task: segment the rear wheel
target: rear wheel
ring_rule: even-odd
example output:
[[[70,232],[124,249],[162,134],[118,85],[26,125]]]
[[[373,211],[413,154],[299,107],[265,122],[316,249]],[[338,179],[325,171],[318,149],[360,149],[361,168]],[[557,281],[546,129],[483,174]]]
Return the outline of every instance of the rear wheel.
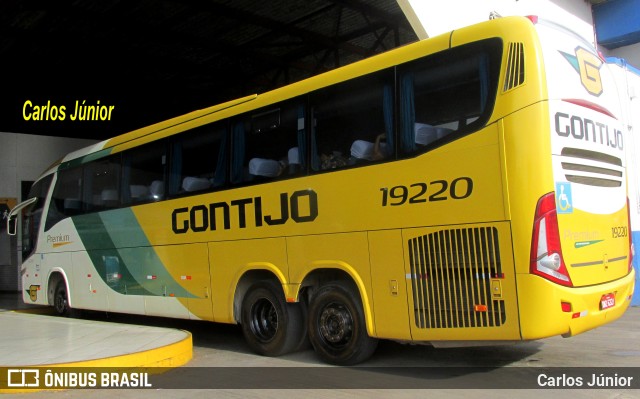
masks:
[[[351,365],[359,363],[369,358],[374,352],[377,346],[377,339],[370,337],[366,330],[365,320],[359,295],[352,288],[340,283],[335,283],[320,289],[312,299],[309,309],[309,337],[316,352],[325,362],[341,365]]]
[[[299,349],[306,336],[306,327],[302,305],[297,303],[293,304],[287,303],[281,290],[276,284],[268,282],[260,282],[251,287],[243,299],[241,320],[244,337],[251,349],[262,355],[269,356],[279,356]]]

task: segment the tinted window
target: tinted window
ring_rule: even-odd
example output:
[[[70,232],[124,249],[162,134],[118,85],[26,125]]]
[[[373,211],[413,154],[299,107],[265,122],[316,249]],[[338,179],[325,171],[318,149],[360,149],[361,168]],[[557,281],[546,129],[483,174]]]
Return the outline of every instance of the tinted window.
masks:
[[[446,51],[406,64],[399,68],[399,98],[401,149],[403,153],[409,154],[455,138],[483,127],[489,118],[495,98],[501,56],[501,40],[491,39]]]
[[[85,207],[85,211],[90,212],[102,211],[115,208],[121,206],[120,194],[121,159],[120,155],[116,155],[86,164],[84,168],[84,179],[83,200]]]
[[[232,130],[233,139],[231,181],[235,184],[261,182],[294,175],[301,173],[305,170],[306,145],[304,113],[305,108],[301,100],[292,100],[254,111],[235,119]]]
[[[169,181],[169,194],[178,195],[209,190],[223,186],[226,181],[226,123],[221,123],[197,128],[176,136],[171,141],[171,165]]]
[[[54,224],[66,217],[80,214],[83,212],[82,189],[82,167],[77,168],[62,170],[58,172],[56,181],[50,204],[45,227],[45,231],[49,230]]]
[[[351,80],[313,93],[311,99],[313,118],[313,126],[311,146],[312,154],[312,167],[315,171],[332,169],[361,164],[366,164],[392,157],[394,153],[393,146],[393,104],[392,73],[382,72]]]
[[[166,150],[166,143],[162,139],[161,141],[134,148],[123,153],[123,173],[122,192],[123,204],[125,205],[162,200],[165,196],[165,175],[167,163]]]

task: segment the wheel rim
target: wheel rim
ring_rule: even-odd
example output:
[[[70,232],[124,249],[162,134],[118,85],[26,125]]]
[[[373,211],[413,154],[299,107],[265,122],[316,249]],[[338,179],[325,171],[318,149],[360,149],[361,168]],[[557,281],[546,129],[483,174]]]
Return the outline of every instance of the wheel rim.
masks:
[[[64,313],[66,309],[67,305],[66,292],[64,291],[59,291],[56,296],[55,299],[55,305],[56,311],[60,314]]]
[[[262,298],[255,302],[251,310],[251,329],[254,335],[263,343],[269,342],[274,339],[278,329],[278,316],[277,311],[273,303],[266,298]]]
[[[340,348],[346,346],[350,341],[353,335],[354,323],[351,313],[344,305],[336,303],[331,303],[323,308],[319,318],[319,328],[322,339],[330,346],[336,348]]]

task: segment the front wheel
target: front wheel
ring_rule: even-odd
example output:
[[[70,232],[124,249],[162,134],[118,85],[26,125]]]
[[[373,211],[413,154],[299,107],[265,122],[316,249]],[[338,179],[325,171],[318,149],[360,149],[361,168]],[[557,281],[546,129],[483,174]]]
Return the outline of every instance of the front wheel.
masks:
[[[367,332],[360,298],[354,290],[340,283],[336,283],[321,288],[312,299],[309,310],[308,320],[309,338],[317,354],[326,362],[339,365],[353,365],[368,359],[374,352],[377,347],[377,339],[370,337]]]
[[[57,315],[67,317],[71,315],[71,309],[69,305],[68,296],[66,285],[64,281],[60,280],[57,284],[54,292],[53,305],[55,311]]]
[[[290,304],[285,301],[283,292],[274,283],[262,282],[252,286],[244,298],[242,304],[241,317],[243,334],[249,346],[257,353],[266,356],[279,356],[297,350],[306,337],[306,328],[301,304]]]

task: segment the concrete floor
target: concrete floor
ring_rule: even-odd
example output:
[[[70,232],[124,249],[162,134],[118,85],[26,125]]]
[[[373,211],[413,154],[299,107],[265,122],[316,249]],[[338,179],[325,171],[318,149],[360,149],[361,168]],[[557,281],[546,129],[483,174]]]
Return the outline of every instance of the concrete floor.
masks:
[[[192,356],[191,334],[184,330],[123,323],[111,323],[87,319],[62,318],[51,315],[50,308],[23,304],[18,293],[0,293],[0,324],[2,328],[2,338],[0,342],[0,367],[57,366],[73,367],[120,366],[150,367],[157,366],[181,366],[190,360]]]
[[[278,358],[265,358],[251,353],[244,342],[239,327],[212,323],[121,315],[89,314],[83,316],[83,320],[185,329],[193,334],[193,358],[186,366],[164,374],[163,381],[178,380],[184,386],[195,385],[207,380],[205,386],[226,375],[237,380],[270,376],[274,378],[273,389],[205,389],[85,390],[52,391],[28,394],[32,398],[83,398],[89,395],[94,398],[118,396],[122,399],[170,397],[175,398],[279,398],[285,397],[330,398],[414,398],[418,397],[441,398],[537,398],[602,398],[621,399],[640,398],[640,390],[614,389],[597,390],[593,389],[566,390],[552,389],[504,389],[492,390],[470,389],[398,389],[379,389],[379,383],[387,378],[407,378],[418,369],[436,374],[451,367],[487,367],[478,376],[483,380],[497,384],[501,378],[531,378],[530,373],[573,373],[572,367],[610,367],[611,372],[640,379],[640,308],[630,308],[622,318],[613,323],[568,339],[557,337],[510,346],[469,348],[437,349],[426,346],[403,345],[388,341],[382,341],[375,355],[363,367],[387,367],[373,373],[368,369],[354,376],[358,389],[303,389],[309,387],[318,388],[318,384],[308,383],[316,378],[334,377],[344,369],[329,367],[321,363],[310,349]],[[307,382],[289,381],[290,376],[305,377]],[[5,301],[0,294],[0,309]],[[5,397],[17,396],[23,398],[27,396],[10,394]],[[434,377],[434,384],[440,381]],[[476,381],[475,386],[483,386]],[[299,389],[286,389],[292,386]]]
[[[183,330],[127,324],[107,323],[93,320],[69,319],[52,316],[14,312],[1,312],[0,317],[0,324],[3,330],[3,337],[0,341],[0,367],[9,367],[46,366],[59,365],[79,367],[102,366],[108,364],[112,367],[116,366],[115,360],[119,359],[118,364],[125,366],[147,367],[158,366],[182,365],[192,358],[191,334]]]

